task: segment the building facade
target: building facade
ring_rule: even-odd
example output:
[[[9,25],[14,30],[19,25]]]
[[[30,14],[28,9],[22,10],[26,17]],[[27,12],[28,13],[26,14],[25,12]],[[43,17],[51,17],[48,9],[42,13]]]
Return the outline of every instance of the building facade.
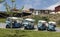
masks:
[[[60,11],[60,5],[56,7],[55,8],[55,12],[56,12]]]
[[[40,10],[34,9],[30,9],[30,12],[34,15],[46,14],[48,14],[53,11],[51,10]]]
[[[60,13],[60,5],[56,7],[55,6],[55,11],[56,13]]]

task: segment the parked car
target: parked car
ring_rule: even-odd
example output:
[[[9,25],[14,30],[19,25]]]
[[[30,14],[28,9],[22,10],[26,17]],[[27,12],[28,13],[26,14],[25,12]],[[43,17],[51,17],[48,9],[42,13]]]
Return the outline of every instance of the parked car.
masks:
[[[38,30],[46,30],[47,26],[46,27],[47,22],[43,20],[39,20],[38,23],[37,28],[38,26]]]
[[[8,17],[6,21],[6,28],[18,28],[22,27],[22,21],[23,19],[22,18],[14,17]]]
[[[26,19],[24,19],[22,24],[24,25],[24,29],[31,29],[29,30],[34,29],[34,21],[36,20],[28,18]]]
[[[56,22],[51,21],[48,23],[48,27],[47,30],[50,31],[57,31],[55,30],[56,26]]]

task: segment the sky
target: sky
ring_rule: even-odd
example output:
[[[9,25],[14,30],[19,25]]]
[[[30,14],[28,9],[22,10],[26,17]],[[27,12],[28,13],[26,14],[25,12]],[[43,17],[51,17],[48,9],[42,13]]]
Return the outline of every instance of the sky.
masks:
[[[34,8],[35,9],[49,9],[54,10],[55,7],[59,5],[60,5],[60,0],[16,0],[15,4],[16,2],[16,8],[20,9],[20,7],[21,9],[23,5],[24,7],[24,9]],[[4,4],[5,2],[1,3],[0,4],[0,11],[5,11],[6,10]],[[12,6],[11,0],[6,0],[9,5]]]

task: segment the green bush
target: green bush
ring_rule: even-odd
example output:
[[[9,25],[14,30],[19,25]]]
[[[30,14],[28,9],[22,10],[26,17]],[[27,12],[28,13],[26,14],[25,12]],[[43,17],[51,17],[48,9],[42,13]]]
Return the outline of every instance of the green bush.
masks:
[[[37,24],[39,19],[40,21],[41,19],[41,17],[39,16],[34,16],[33,19],[35,19],[35,23]]]
[[[60,20],[56,21],[57,23],[57,25],[60,25]]]
[[[42,17],[42,20],[44,20],[48,22],[49,20],[49,18],[47,17]]]
[[[35,19],[35,23],[37,24],[39,19],[40,20],[44,20],[48,22],[50,19],[46,16],[41,16],[43,17],[39,16],[34,16],[33,19]]]

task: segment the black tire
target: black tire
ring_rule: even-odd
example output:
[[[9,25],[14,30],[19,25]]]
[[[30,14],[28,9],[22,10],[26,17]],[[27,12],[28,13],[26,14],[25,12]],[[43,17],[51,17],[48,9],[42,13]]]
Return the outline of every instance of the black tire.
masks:
[[[10,28],[9,25],[6,25],[6,28]]]

